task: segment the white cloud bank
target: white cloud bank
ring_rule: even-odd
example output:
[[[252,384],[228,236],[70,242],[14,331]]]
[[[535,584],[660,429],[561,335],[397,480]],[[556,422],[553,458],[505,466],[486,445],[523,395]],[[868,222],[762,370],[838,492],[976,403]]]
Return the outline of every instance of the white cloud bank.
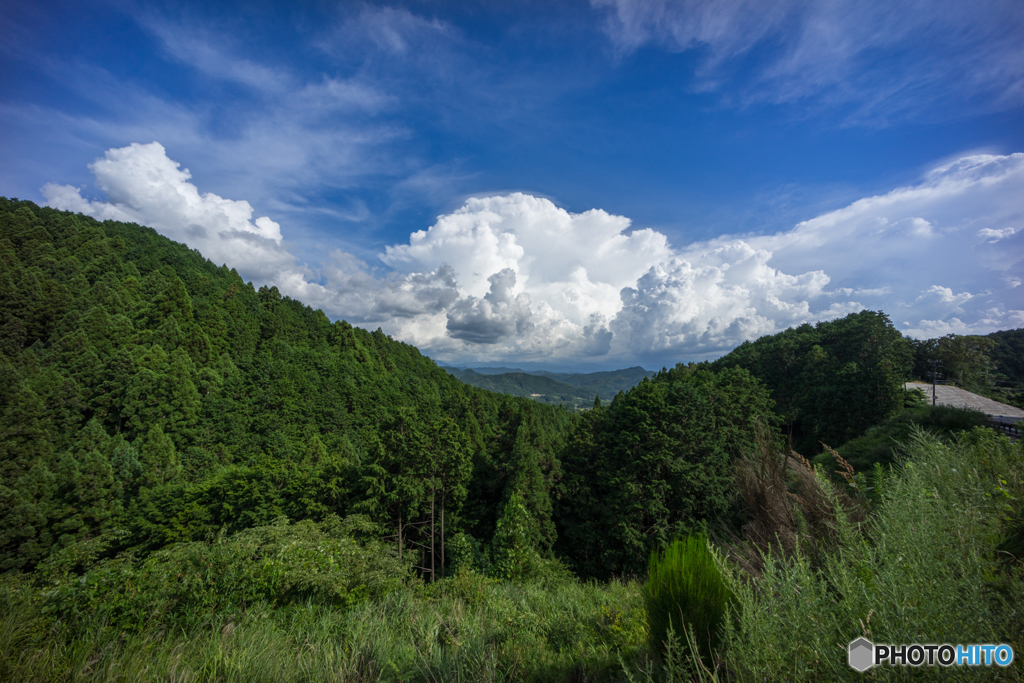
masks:
[[[990,331],[1024,324],[1024,301],[1018,287],[1024,275],[1024,154],[969,156],[934,169],[917,184],[858,201],[774,235],[727,236],[674,248],[664,233],[633,228],[629,219],[596,209],[574,214],[545,199],[519,193],[466,200],[465,205],[410,236],[409,243],[387,246],[379,258],[387,268],[375,268],[338,249],[316,268],[300,265],[284,247],[280,226],[268,217],[253,218],[250,204],[202,193],[156,142],[110,150],[90,166],[108,201],[88,201],[75,187],[47,184],[42,191],[52,207],[149,225],[168,237],[189,244],[217,263],[225,262],[258,284],[276,284],[283,292],[338,317],[384,330],[442,360],[503,360],[658,364],[717,355],[744,341],[800,323],[833,318],[866,307],[887,312],[901,329],[914,336]]]

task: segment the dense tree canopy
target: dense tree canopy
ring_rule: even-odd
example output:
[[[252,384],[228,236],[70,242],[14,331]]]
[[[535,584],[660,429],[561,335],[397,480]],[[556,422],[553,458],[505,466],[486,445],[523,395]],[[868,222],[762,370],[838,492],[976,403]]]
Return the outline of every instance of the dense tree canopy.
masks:
[[[545,501],[557,469],[557,450],[571,418],[564,410],[474,389],[454,379],[412,347],[327,317],[267,286],[257,290],[231,270],[139,226],[89,218],[4,199],[0,201],[0,395],[0,569],[30,569],[55,549],[117,531],[113,552],[125,547],[145,551],[266,524],[283,515],[297,521],[358,512],[367,514],[399,545],[415,549],[428,567],[442,563],[445,534],[460,530],[490,535],[514,480],[529,501]],[[554,535],[549,506],[540,545],[550,548]],[[512,477],[519,461],[532,474]],[[530,502],[543,517],[543,502]]]
[[[883,313],[865,310],[835,321],[807,324],[743,344],[712,364],[713,368],[743,367],[770,387],[776,406],[796,449],[809,452],[820,450],[819,442],[839,444],[861,435],[868,428],[883,421],[904,405],[902,383],[913,362],[913,348]]]
[[[663,547],[674,538],[726,513],[732,492],[732,466],[737,456],[756,449],[759,430],[770,431],[774,418],[766,389],[744,369],[732,368],[716,374],[705,365],[679,366],[642,382],[627,394],[618,394],[607,408],[597,408],[581,417],[563,456],[564,476],[557,489],[561,550],[580,574],[597,577],[642,573],[651,550]]]

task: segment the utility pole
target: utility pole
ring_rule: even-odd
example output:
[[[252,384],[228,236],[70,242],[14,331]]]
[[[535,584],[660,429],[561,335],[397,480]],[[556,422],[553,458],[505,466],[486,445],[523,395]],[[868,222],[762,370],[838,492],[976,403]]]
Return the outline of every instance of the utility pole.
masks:
[[[937,405],[936,404],[936,380],[938,372],[937,368],[941,364],[941,360],[929,360],[928,362],[931,367],[932,382],[933,388],[933,406]]]

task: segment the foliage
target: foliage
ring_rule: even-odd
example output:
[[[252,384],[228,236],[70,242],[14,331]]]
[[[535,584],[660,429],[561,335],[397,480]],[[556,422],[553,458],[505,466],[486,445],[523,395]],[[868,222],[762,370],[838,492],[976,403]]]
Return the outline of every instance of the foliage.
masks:
[[[455,576],[477,572],[486,573],[489,567],[489,561],[479,541],[467,533],[457,533],[448,540],[448,575]]]
[[[903,405],[898,383],[909,349],[884,315],[868,311],[749,343],[718,362],[666,369],[629,390],[578,415],[524,398],[499,395],[462,384],[410,346],[328,317],[267,287],[259,288],[145,227],[90,218],[0,198],[0,572],[0,680],[202,679],[253,680],[620,680],[654,672],[638,583],[579,583],[565,566],[594,578],[643,575],[645,559],[677,537],[715,525],[735,509],[739,491],[775,489],[774,509],[798,500],[776,519],[748,499],[748,529],[791,537],[792,543],[757,543],[749,580],[728,569],[744,607],[732,628],[725,671],[744,677],[780,663],[749,647],[773,646],[796,679],[807,674],[810,651],[832,652],[872,600],[883,606],[886,637],[903,637],[902,620],[920,630],[965,619],[969,636],[1022,638],[999,624],[1020,622],[1020,567],[989,557],[997,542],[1004,558],[1019,546],[1020,448],[979,431],[943,447],[918,436],[900,476],[879,475],[870,494],[880,509],[865,538],[846,496],[801,460],[775,460],[752,479],[750,453],[778,453],[776,406],[795,442],[857,436]],[[695,659],[692,632],[658,674],[716,678]],[[765,615],[773,610],[818,639],[810,650]],[[932,606],[920,593],[926,582],[960,591],[964,605],[943,594]],[[634,370],[593,379],[602,388],[630,379]],[[588,376],[554,376],[580,392]],[[998,372],[1016,366],[1004,353]],[[915,529],[932,545],[918,547]],[[809,602],[792,603],[797,589]]]
[[[917,430],[891,473],[877,483],[879,504],[862,532],[847,522],[843,508],[836,503],[838,542],[816,567],[799,551],[789,558],[772,551],[765,552],[760,576],[754,581],[728,563],[723,564],[739,603],[732,620],[725,621],[726,659],[737,680],[860,680],[860,676],[846,664],[846,643],[860,636],[884,643],[1011,643],[1017,651],[1022,641],[1020,614],[1024,606],[1024,584],[1019,580],[996,582],[996,560],[991,551],[1015,504],[1024,493],[1024,448],[986,429],[977,429],[944,444],[936,437]],[[905,675],[899,668],[882,667],[872,674],[886,681]],[[972,678],[973,672],[949,669],[943,673],[951,679]]]
[[[69,563],[59,554],[36,570],[36,580],[46,591],[46,602],[54,612],[72,623],[82,623],[100,613],[120,629],[143,630],[154,623],[171,624],[215,615],[243,613],[249,605],[265,604],[273,608],[309,601],[342,609],[403,587],[410,576],[410,562],[399,562],[392,547],[382,547],[377,541],[361,544],[349,536],[361,519],[339,520],[334,516],[319,524],[308,521],[290,524],[285,518],[269,526],[251,528],[212,542],[194,542],[171,545],[149,555],[144,561],[134,561],[129,555],[98,564],[80,577],[65,571]]]
[[[917,427],[947,439],[957,432],[966,431],[986,425],[987,417],[981,412],[944,406],[935,406],[920,404],[907,408],[876,426],[869,428],[865,434],[844,444],[837,449],[839,453],[857,472],[870,472],[876,463],[888,465],[894,461],[898,445],[907,441]],[[816,457],[813,461],[829,470],[833,469],[834,459],[826,452]]]
[[[883,313],[865,310],[838,320],[803,325],[741,345],[712,364],[712,368],[743,367],[767,385],[794,449],[802,453],[818,453],[821,443],[843,443],[862,434],[900,409],[903,403],[902,383],[913,362],[913,349]]]
[[[663,553],[651,553],[649,577],[643,588],[644,601],[649,627],[649,641],[652,651],[664,651],[670,630],[694,638],[701,657],[705,662],[710,662],[719,643],[719,630],[732,596],[713,557],[706,537],[698,534],[674,541]]]
[[[938,339],[932,356],[940,361],[941,372],[958,386],[976,393],[987,393],[992,389],[991,376],[991,363],[987,352],[996,346],[996,342],[989,338],[981,336],[949,334]]]
[[[1001,401],[1024,408],[1024,328],[1020,329],[994,332],[987,337],[996,343],[987,351],[992,364],[993,378],[997,386],[994,391],[994,397]]]
[[[1024,406],[1024,346],[1024,329],[997,331],[986,336],[967,336],[950,334],[940,338],[912,341],[915,353],[913,375],[919,379],[931,381],[931,361],[938,361],[939,379],[953,381],[957,386],[1011,405]]]
[[[540,558],[530,537],[530,531],[534,524],[519,492],[513,492],[498,522],[497,529],[491,545],[491,561],[488,573],[497,578],[508,580],[518,580],[533,574]]]
[[[764,387],[746,371],[735,367],[715,373],[705,365],[679,365],[614,398],[609,407],[588,411],[580,419],[562,458],[564,475],[556,490],[556,516],[560,529],[557,548],[579,575],[605,579],[614,575],[643,575],[647,570],[645,557],[677,538],[727,513],[733,492],[732,466],[739,454],[756,449],[757,428],[772,423],[771,405]]]
[[[475,575],[459,575],[417,590],[402,590],[344,610],[312,600],[271,609],[264,603],[249,604],[245,613],[219,614],[176,628],[153,627],[143,632],[124,632],[99,614],[73,631],[48,613],[25,582],[7,579],[0,584],[0,679],[29,683],[47,681],[161,680],[246,682],[255,681],[462,681],[471,682],[579,680],[626,681],[626,671],[639,671],[646,662],[644,614],[639,586],[614,583],[601,585],[572,582],[498,582]]]
[[[513,453],[521,423],[529,423],[532,500],[542,501],[560,471],[557,454],[572,417],[567,411],[471,388],[448,375],[413,347],[328,317],[269,288],[243,282],[237,273],[136,224],[106,222],[0,197],[0,475],[0,570],[30,571],[52,553],[120,529],[129,533],[111,536],[110,555],[130,549],[141,556],[175,543],[202,542],[224,530],[230,534],[268,524],[283,515],[296,522],[361,512],[392,533],[396,548],[428,548],[425,567],[443,568],[446,536],[464,531],[489,540],[521,457]],[[550,548],[555,529],[548,521],[544,543]]]

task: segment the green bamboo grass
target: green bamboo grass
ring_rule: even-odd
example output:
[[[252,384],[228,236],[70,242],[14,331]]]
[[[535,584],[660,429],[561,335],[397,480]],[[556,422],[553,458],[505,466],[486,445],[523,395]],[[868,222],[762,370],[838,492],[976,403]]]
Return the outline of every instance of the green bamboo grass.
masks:
[[[703,660],[709,663],[719,642],[719,627],[732,598],[732,594],[715,562],[706,537],[702,533],[674,541],[662,554],[652,553],[648,580],[643,589],[649,629],[649,645],[653,651],[663,651],[670,628],[677,634],[688,633],[696,642]]]
[[[426,587],[400,590],[347,609],[312,601],[274,608],[264,604],[250,605],[245,614],[216,616],[206,623],[196,619],[181,620],[194,625],[175,628],[154,627],[141,632],[127,632],[99,619],[71,630],[48,614],[26,585],[0,581],[0,680],[30,683],[49,681],[297,682],[402,681],[416,682],[591,681],[625,681],[620,660],[639,671],[647,657],[643,607],[638,584],[599,584],[574,581],[517,583],[497,581],[466,573]]]

